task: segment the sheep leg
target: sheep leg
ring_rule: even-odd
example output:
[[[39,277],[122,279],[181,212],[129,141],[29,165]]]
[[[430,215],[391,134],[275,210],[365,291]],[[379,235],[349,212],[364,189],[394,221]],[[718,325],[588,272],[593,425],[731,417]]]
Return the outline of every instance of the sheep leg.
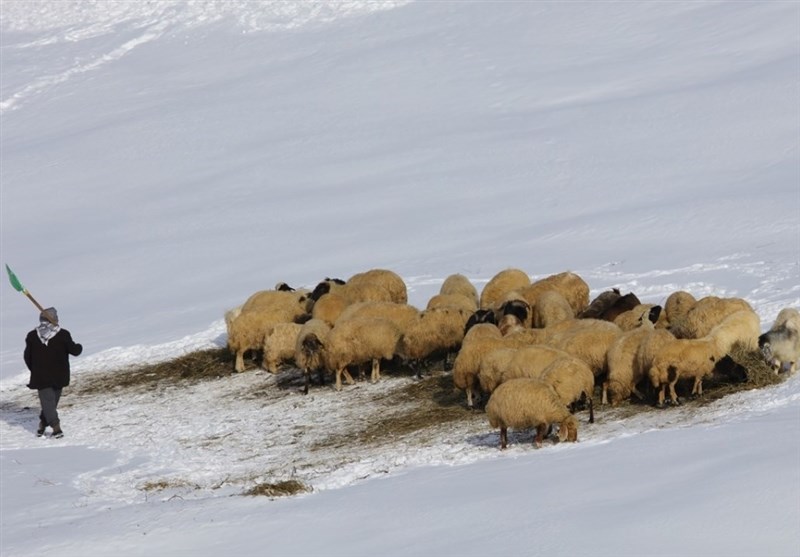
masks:
[[[608,398],[607,394],[608,390],[608,381],[604,381],[602,385],[602,391],[601,404],[603,405],[607,405],[608,403]]]
[[[500,449],[506,449],[507,447],[508,438],[507,433],[507,428],[505,427],[501,427],[500,430]]]
[[[467,403],[467,407],[471,409],[474,407],[473,404],[473,395],[471,387],[467,387],[466,389]]]
[[[244,352],[240,350],[236,352],[235,364],[235,368],[234,368],[236,372],[240,372],[244,371]]]
[[[537,448],[541,448],[544,438],[548,432],[548,424],[539,424],[536,429],[536,435],[534,439],[534,443]]]
[[[351,385],[356,383],[355,382],[355,381],[347,368],[345,367],[342,372],[344,376],[347,383]]]
[[[380,359],[373,359],[372,362],[371,379],[371,383],[376,383],[380,378]]]
[[[670,398],[672,403],[676,405],[680,405],[681,403],[676,393],[675,387],[677,382],[677,378],[676,377],[675,381],[669,383]]]
[[[589,412],[589,423],[594,423],[594,418],[593,401],[593,397],[589,396],[588,398]]]
[[[665,399],[665,393],[667,386],[666,384],[663,384],[660,389],[658,393],[658,400],[657,405],[660,409],[664,407]]]
[[[645,396],[641,393],[635,385],[632,388],[632,393],[638,397],[638,399],[642,401],[645,400]]]
[[[309,391],[310,377],[310,370],[306,369],[304,371],[304,385],[303,394],[307,395]]]

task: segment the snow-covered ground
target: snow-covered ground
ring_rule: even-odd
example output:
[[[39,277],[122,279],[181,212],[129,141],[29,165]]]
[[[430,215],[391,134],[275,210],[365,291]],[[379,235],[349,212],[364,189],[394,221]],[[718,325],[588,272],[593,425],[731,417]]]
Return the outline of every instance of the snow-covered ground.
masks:
[[[0,289],[0,552],[5,555],[487,555],[800,555],[800,374],[769,388],[732,395],[716,402],[628,416],[600,408],[595,425],[582,424],[579,443],[532,448],[523,434],[503,453],[481,413],[409,437],[353,445],[325,443],[403,408],[397,394],[416,380],[387,374],[379,384],[299,394],[260,370],[177,386],[81,393],[80,386],[103,374],[225,344],[224,311],[282,280],[300,287],[376,267],[394,269],[407,283],[410,302],[422,308],[448,274],[463,273],[480,289],[499,270],[513,265],[538,278],[569,269],[580,274],[596,294],[612,286],[659,304],[674,290],[747,298],[767,330],[781,307],[800,306],[800,4],[791,2],[181,2],[2,1],[0,5],[0,183],[2,256],[41,304],[53,306],[86,353],[73,361],[73,382],[61,402],[64,440],[35,438],[37,403],[21,358],[24,336],[37,322],[36,308],[8,285]],[[287,499],[240,496],[256,483],[299,479],[314,491]]]

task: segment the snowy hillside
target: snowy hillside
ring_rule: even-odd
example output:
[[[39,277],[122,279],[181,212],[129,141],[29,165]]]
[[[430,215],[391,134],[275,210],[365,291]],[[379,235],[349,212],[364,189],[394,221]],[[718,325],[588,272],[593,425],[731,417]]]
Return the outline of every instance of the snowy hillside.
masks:
[[[407,375],[387,373],[379,384],[297,394],[291,373],[276,376],[257,370],[197,382],[114,388],[125,369],[226,345],[223,313],[280,280],[299,287],[373,268],[392,268],[407,284],[410,303],[422,308],[449,274],[463,273],[480,289],[502,268],[521,267],[535,279],[570,269],[585,278],[593,296],[613,286],[659,305],[675,290],[747,299],[767,330],[781,308],[800,306],[800,5],[789,2],[535,2],[31,1],[0,2],[0,243],[2,258],[43,305],[57,307],[63,324],[84,347],[60,407],[66,438],[36,439],[37,394],[25,388],[24,335],[37,324],[37,309],[8,285],[0,289],[0,549],[3,555],[259,555],[458,555],[515,554],[570,555],[799,555],[800,540],[800,374],[771,387],[632,416],[619,409],[598,409],[597,424],[581,424],[580,443],[531,448],[524,433],[503,453],[483,414],[452,406],[466,416],[404,437],[358,437],[370,425],[404,414],[406,393],[425,384]],[[290,498],[242,497],[248,487],[290,479],[301,481],[314,491]],[[448,374],[433,373],[431,383],[446,392]]]

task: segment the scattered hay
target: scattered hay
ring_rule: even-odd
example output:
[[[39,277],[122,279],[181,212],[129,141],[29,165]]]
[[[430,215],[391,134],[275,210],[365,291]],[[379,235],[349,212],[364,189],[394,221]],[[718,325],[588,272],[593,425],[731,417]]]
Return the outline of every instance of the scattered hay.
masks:
[[[288,480],[275,483],[260,483],[243,493],[243,495],[252,496],[282,497],[286,496],[290,496],[311,491],[310,487],[302,482],[295,480]]]
[[[116,390],[138,388],[154,388],[159,385],[168,384],[176,384],[186,381],[215,379],[233,374],[233,356],[227,348],[191,352],[172,360],[89,376],[82,376],[80,382],[76,382],[73,392],[77,395],[91,395]]]

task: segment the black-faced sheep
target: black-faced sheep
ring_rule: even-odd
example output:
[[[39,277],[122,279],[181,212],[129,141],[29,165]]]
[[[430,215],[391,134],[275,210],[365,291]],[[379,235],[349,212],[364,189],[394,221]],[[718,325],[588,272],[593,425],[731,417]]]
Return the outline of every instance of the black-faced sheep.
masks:
[[[265,335],[263,350],[263,368],[273,374],[278,373],[281,364],[294,361],[296,342],[302,325],[295,323],[278,323],[274,325],[269,333]]]
[[[530,276],[520,269],[514,268],[509,268],[499,272],[491,278],[481,291],[480,298],[480,309],[492,309],[498,307],[508,293],[518,290],[531,284]]]
[[[612,306],[621,296],[619,289],[614,288],[610,290],[601,292],[600,294],[593,299],[585,309],[577,314],[576,317],[580,319],[601,319],[604,312]]]
[[[496,325],[497,321],[495,313],[492,309],[478,309],[469,317],[465,327],[465,334],[475,325],[483,323],[484,324],[492,324]]]
[[[658,322],[662,312],[661,306],[650,304],[640,304],[631,309],[619,314],[613,321],[618,326],[624,331],[629,331],[639,327],[644,321],[648,321],[654,325]]]
[[[594,375],[588,365],[581,360],[568,355],[556,360],[546,367],[540,377],[543,382],[552,386],[562,401],[573,413],[577,410],[579,405],[584,404],[588,406],[589,414],[589,423],[594,423],[593,396],[595,382]]]
[[[793,308],[784,308],[779,313],[770,330],[759,336],[758,344],[767,362],[778,375],[784,368],[790,373],[797,371],[797,363],[800,356],[800,312]]]
[[[500,449],[506,449],[508,442],[508,429],[536,429],[535,446],[540,448],[550,426],[559,424],[558,436],[560,441],[577,442],[578,423],[552,387],[540,380],[520,378],[507,381],[498,387],[490,397],[486,407],[487,416],[491,427],[500,429]]]
[[[305,381],[303,394],[308,394],[310,382],[310,374],[315,371],[319,374],[320,384],[324,384],[324,374],[326,366],[324,349],[332,327],[326,322],[320,319],[311,319],[302,325],[296,339],[294,358],[296,365],[303,371]]]
[[[372,362],[371,383],[377,382],[380,377],[380,360],[392,360],[396,353],[401,334],[400,328],[394,323],[386,319],[378,318],[358,318],[338,321],[329,334],[325,354],[326,365],[335,375],[335,387],[338,392],[342,387],[342,374],[350,385],[354,383],[352,376],[348,373],[347,366],[356,365]]]

